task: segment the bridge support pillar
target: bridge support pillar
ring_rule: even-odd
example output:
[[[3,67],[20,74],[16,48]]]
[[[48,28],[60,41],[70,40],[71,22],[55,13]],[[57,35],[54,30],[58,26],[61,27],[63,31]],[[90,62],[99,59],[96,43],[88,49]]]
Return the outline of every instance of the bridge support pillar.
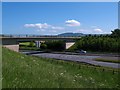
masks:
[[[15,44],[17,45],[3,45],[3,47],[5,47],[9,49],[14,51],[19,52],[19,44]]]
[[[41,42],[42,41],[35,41],[35,43],[36,47],[40,48]]]

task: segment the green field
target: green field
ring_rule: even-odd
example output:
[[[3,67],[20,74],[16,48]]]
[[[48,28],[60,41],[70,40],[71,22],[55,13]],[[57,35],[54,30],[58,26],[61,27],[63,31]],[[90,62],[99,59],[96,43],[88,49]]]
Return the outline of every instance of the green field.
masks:
[[[19,50],[40,50],[40,48],[37,48],[35,45],[35,43],[33,43],[33,46],[30,46],[30,42],[20,42],[19,45],[19,47],[20,45]]]
[[[103,67],[90,66],[90,65],[83,64],[79,64],[71,62],[62,61],[60,60],[58,61],[54,59],[48,59],[30,56],[25,55],[11,51],[5,48],[3,48],[2,53],[2,71],[3,69],[2,75],[3,73],[2,84],[3,88],[120,88],[119,85],[120,81],[118,79],[118,73],[119,71],[113,73],[113,70],[115,69],[107,68],[103,69]]]
[[[28,46],[30,45],[30,42],[20,42],[19,45]],[[35,42],[33,45],[35,46]]]

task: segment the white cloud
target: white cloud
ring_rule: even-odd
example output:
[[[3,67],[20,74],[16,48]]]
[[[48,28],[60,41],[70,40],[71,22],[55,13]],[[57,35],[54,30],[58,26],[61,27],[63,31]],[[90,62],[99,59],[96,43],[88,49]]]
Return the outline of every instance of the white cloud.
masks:
[[[46,23],[41,24],[43,23],[37,23],[35,24],[25,24],[24,27],[29,28],[37,28],[37,31],[42,31],[51,30],[52,32],[52,29],[55,33],[55,30],[62,30],[65,28],[63,27],[53,26]],[[56,32],[57,32],[58,31],[56,31]]]
[[[63,30],[65,28],[61,27],[57,27],[53,26],[50,28],[57,30]]]
[[[78,33],[88,34],[93,32],[92,31],[88,29],[78,29],[73,32]]]
[[[87,30],[82,29],[78,29],[74,32],[77,33],[81,33]]]
[[[46,24],[48,23],[40,24],[42,23],[39,23],[35,24],[25,24],[24,26],[28,28],[35,28],[44,29],[50,27],[51,25]]]
[[[112,32],[103,32],[103,34],[112,34]]]
[[[48,28],[52,25],[49,25],[46,23],[43,24],[39,23],[35,25],[37,26],[35,27],[37,27],[41,29]]]
[[[66,26],[80,26],[80,22],[75,20],[69,20],[65,21]]]
[[[34,27],[34,24],[25,24],[24,27]]]
[[[102,33],[103,31],[101,29],[97,28],[98,29],[94,29],[94,32],[98,33]]]
[[[42,31],[43,32],[47,31],[44,29],[37,29],[38,32]]]
[[[107,31],[105,31],[101,29],[97,26],[91,26],[92,30],[93,28],[92,33],[105,34],[111,34],[111,32]]]

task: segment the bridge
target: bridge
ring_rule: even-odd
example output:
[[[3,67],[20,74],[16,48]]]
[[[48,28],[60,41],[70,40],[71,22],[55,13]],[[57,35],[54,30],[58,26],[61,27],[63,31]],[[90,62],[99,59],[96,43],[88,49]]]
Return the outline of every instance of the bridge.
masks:
[[[77,40],[81,38],[82,37],[62,37],[58,36],[60,37],[56,36],[46,36],[34,37],[36,36],[32,37],[27,37],[29,36],[25,37],[15,37],[13,36],[9,37],[5,37],[1,36],[0,38],[2,41],[2,43],[1,43],[3,46],[18,52],[19,50],[19,43],[22,42],[38,41],[46,41],[51,40],[49,41],[54,40],[62,40],[66,42],[65,48],[67,49],[68,48],[74,44],[75,42],[75,40]]]

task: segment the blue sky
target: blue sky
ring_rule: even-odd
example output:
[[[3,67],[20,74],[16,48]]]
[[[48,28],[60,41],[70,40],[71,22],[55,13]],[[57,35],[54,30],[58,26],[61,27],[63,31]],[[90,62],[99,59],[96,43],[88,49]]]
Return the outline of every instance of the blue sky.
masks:
[[[89,34],[110,33],[112,29],[118,28],[118,3],[116,2],[75,2],[77,3],[69,2],[55,2],[57,3],[51,2],[15,2],[3,2],[2,5],[2,33],[5,34],[28,34],[47,35],[53,35],[67,32],[82,33]]]

